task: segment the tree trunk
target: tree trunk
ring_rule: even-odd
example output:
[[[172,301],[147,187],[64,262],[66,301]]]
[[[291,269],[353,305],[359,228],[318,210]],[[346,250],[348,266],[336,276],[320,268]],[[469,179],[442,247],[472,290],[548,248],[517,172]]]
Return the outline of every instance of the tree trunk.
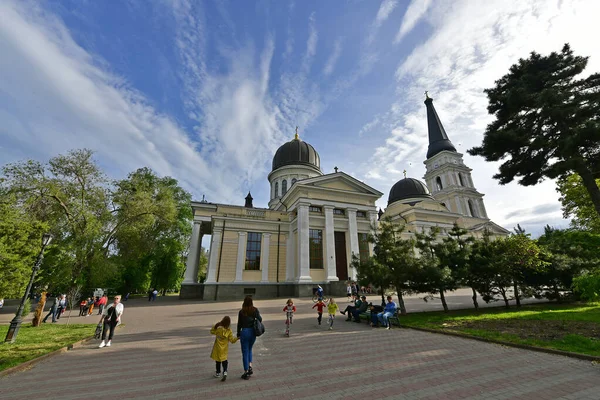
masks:
[[[449,310],[446,301],[444,291],[443,289],[440,289],[440,298],[443,306],[444,312],[449,312]]]
[[[472,299],[474,306],[474,307],[477,311],[479,308],[478,302],[477,299],[477,293],[474,288],[470,288],[472,289],[473,296],[472,294]]]
[[[514,296],[516,301],[516,305],[517,307],[521,307],[519,292],[518,285],[516,281],[513,281],[514,287]]]
[[[509,301],[506,295],[506,290],[503,288],[501,288],[500,291],[501,294],[505,303],[505,308],[509,309],[507,308],[511,307],[509,305]]]
[[[39,327],[41,324],[42,316],[46,301],[46,292],[43,292],[38,303],[34,316],[32,323],[33,327]]]
[[[384,307],[385,307],[385,303],[384,290],[382,287],[381,292],[381,297],[382,301],[381,306]]]
[[[400,309],[401,315],[405,315],[407,314],[406,309],[401,290],[397,288],[398,302],[399,307]]]
[[[590,196],[593,204],[598,215],[600,215],[600,189],[597,185],[592,173],[586,168],[581,168],[583,169],[575,171],[582,177],[583,184]]]

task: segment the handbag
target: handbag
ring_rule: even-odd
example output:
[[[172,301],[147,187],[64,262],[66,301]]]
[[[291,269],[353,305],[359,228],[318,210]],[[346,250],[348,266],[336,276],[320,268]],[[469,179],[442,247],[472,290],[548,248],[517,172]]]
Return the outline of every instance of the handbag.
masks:
[[[260,320],[255,317],[254,320],[254,330],[255,334],[257,337],[262,335],[265,331],[265,329],[264,325]]]

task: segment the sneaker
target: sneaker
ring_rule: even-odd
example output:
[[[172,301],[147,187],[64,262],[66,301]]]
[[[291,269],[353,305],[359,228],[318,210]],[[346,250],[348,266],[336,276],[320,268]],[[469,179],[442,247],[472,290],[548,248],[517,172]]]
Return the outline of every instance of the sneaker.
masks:
[[[248,372],[247,373],[249,376],[253,374],[253,370],[252,366],[249,366]]]
[[[106,346],[106,345],[105,341],[102,341],[99,346],[99,348],[102,348]]]
[[[333,327],[329,327],[329,330],[333,330]]]
[[[227,376],[227,372],[225,370],[223,373],[223,376],[221,380],[222,382],[226,380]]]
[[[387,330],[391,330],[391,327],[389,326],[386,327]]]
[[[246,371],[241,377],[241,378],[245,380],[249,380],[250,377]]]
[[[218,372],[214,374],[215,379],[216,378],[220,378],[221,376],[222,375]]]
[[[321,325],[321,321],[318,321],[318,325]]]
[[[341,314],[344,315],[345,315],[345,312],[344,311],[340,311]]]
[[[110,340],[106,343],[106,347],[110,347],[111,345],[111,341]]]

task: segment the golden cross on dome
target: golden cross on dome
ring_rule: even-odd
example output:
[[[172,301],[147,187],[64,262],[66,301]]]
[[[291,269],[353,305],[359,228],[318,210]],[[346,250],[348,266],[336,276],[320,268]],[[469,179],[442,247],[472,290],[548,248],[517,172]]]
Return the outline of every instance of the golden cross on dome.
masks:
[[[428,92],[429,91],[425,91],[426,100],[427,99],[429,99]]]
[[[298,126],[296,126],[295,137],[296,141],[297,140],[299,139],[298,130]]]
[[[407,174],[406,176],[407,172],[406,170],[403,170],[404,177],[406,180]]]

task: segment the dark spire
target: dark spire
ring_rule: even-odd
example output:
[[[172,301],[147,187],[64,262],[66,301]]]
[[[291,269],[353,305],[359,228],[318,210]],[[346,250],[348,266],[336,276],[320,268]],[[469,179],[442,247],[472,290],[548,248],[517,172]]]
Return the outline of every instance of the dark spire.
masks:
[[[248,194],[245,199],[245,207],[248,208],[253,208],[253,202],[252,204],[253,199],[249,191]]]
[[[429,145],[427,153],[427,159],[428,159],[445,150],[456,152],[456,149],[449,139],[433,105],[433,99],[429,97],[427,92],[425,92],[426,96],[425,104],[427,109],[427,114],[429,138]]]

